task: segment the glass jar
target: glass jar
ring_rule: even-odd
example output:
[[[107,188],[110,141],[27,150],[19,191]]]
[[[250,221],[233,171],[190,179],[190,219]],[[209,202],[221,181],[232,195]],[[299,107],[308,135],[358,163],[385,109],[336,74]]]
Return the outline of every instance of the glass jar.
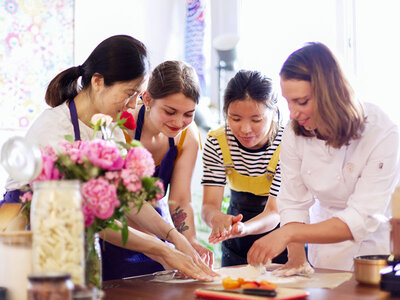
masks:
[[[14,300],[27,299],[26,290],[20,286],[26,286],[27,282],[27,276],[32,270],[31,256],[32,250],[32,233],[29,231],[15,231],[11,232],[0,232],[0,285],[6,289],[2,292],[7,293],[7,299],[16,299]]]
[[[31,229],[33,233],[32,254],[33,272],[60,271],[71,274],[72,283],[84,286],[84,219],[81,207],[82,200],[80,190],[80,182],[77,180],[55,180],[53,181],[38,181],[33,184],[33,194],[31,210]]]
[[[27,286],[27,290],[28,300],[48,300],[52,299],[63,300],[71,300],[73,295],[73,290],[74,286],[70,278],[71,277],[69,274],[60,272],[45,272],[41,273],[35,273],[28,276],[29,282]]]

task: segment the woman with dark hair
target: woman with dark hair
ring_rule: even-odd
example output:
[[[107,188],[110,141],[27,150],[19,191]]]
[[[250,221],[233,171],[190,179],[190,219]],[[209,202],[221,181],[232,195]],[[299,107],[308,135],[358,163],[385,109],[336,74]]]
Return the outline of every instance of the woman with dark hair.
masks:
[[[248,253],[248,261],[253,265],[267,262],[288,246],[289,260],[286,268],[289,273],[301,272],[301,265],[306,262],[305,256],[291,256],[291,247],[302,247],[304,243],[308,243],[309,262],[315,267],[344,270],[353,270],[353,256],[372,254],[389,254],[389,232],[379,220],[380,215],[389,215],[390,196],[398,180],[399,168],[399,129],[378,106],[367,103],[363,104],[357,100],[338,63],[331,51],[322,43],[310,43],[292,53],[284,63],[280,73],[282,94],[287,100],[290,112],[291,122],[285,129],[282,141],[281,161],[282,173],[282,186],[278,199],[282,227],[271,234],[256,241]]]
[[[203,175],[202,182],[204,192],[202,210],[202,217],[212,229],[209,241],[215,243],[222,241],[222,266],[247,264],[246,254],[254,241],[278,227],[279,219],[276,200],[280,187],[280,174],[279,157],[281,137],[283,129],[279,124],[279,112],[276,105],[277,99],[273,92],[271,80],[258,72],[241,70],[230,80],[224,94],[224,112],[227,120],[226,124],[218,129],[209,132],[203,154]],[[221,212],[221,208],[225,187],[227,180],[231,191],[231,198],[227,214]],[[282,263],[287,262],[286,253],[281,253],[273,262]]]
[[[90,121],[93,115],[99,113],[109,115],[115,122],[119,113],[128,109],[134,109],[139,95],[144,91],[149,65],[146,48],[141,42],[129,36],[117,35],[109,38],[100,43],[81,66],[72,67],[58,74],[49,84],[46,94],[46,101],[51,107],[43,112],[34,122],[25,137],[28,141],[39,146],[56,145],[68,135],[73,135],[76,140],[89,140],[93,138],[94,131],[90,125]],[[145,203],[139,212],[133,210],[129,213],[128,218],[140,225],[146,230],[174,244],[175,249],[153,236],[147,235],[130,226],[128,240],[126,245],[122,245],[121,235],[117,231],[106,229],[100,233],[101,237],[114,245],[128,249],[133,255],[137,253],[129,250],[136,250],[156,259],[165,266],[179,270],[191,277],[210,281],[215,273],[202,261],[200,257],[183,235],[175,232],[170,232],[171,226],[163,220],[150,204]],[[152,272],[151,266],[133,259],[119,263],[119,258],[114,256],[111,251],[103,251],[105,280]],[[19,189],[18,183],[9,180],[5,197],[5,202],[19,202]],[[125,141],[123,132],[118,127],[114,133],[114,141]],[[113,267],[113,278],[107,276],[109,266]],[[96,132],[96,138],[102,138],[101,132]],[[81,86],[78,85],[78,80],[81,76]],[[158,268],[163,269],[158,263]]]
[[[144,88],[149,65],[146,48],[141,42],[131,37],[119,35],[111,37],[100,43],[93,51],[82,65],[69,68],[58,74],[50,83],[47,89],[45,97],[46,102],[51,108],[44,111],[35,121],[29,129],[26,135],[26,139],[37,145],[44,146],[48,144],[56,145],[68,135],[74,134],[75,140],[90,140],[93,136],[93,130],[90,126],[91,117],[98,112],[109,115],[115,120],[119,112],[131,107],[135,107],[137,98]],[[5,202],[19,202],[20,193],[18,184],[9,179],[6,186]],[[117,131],[115,139],[119,140],[123,139],[122,131]],[[97,132],[96,138],[101,138],[101,132]],[[81,77],[81,86],[77,83]]]
[[[180,61],[165,61],[156,67],[150,76],[147,89],[143,94],[143,102],[134,112],[134,116],[137,121],[137,126],[135,130],[129,132],[130,137],[140,141],[144,147],[151,152],[156,164],[156,170],[154,175],[162,179],[166,191],[169,186],[168,201],[166,197],[158,202],[160,214],[167,220],[172,219],[174,230],[169,234],[173,235],[176,231],[182,233],[203,259],[211,267],[213,263],[213,253],[197,241],[194,220],[194,213],[191,204],[191,181],[194,168],[200,146],[199,133],[193,121],[195,110],[200,98],[200,86],[196,72],[192,66]]]

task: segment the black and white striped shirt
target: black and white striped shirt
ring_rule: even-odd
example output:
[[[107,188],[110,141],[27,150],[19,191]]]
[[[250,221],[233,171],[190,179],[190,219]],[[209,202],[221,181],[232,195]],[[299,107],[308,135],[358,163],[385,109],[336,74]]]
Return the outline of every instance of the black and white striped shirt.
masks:
[[[274,152],[279,145],[281,140],[284,127],[280,127],[277,135],[272,145],[266,145],[258,149],[248,149],[242,146],[235,137],[227,125],[227,139],[234,167],[236,171],[243,175],[254,177],[263,175],[267,173],[267,166]],[[227,180],[226,179],[225,169],[223,165],[223,158],[220,146],[216,138],[208,135],[203,152],[203,170],[202,185],[225,186]],[[280,163],[278,163],[273,181],[270,190],[270,195],[277,197],[280,187],[281,180],[280,167]]]

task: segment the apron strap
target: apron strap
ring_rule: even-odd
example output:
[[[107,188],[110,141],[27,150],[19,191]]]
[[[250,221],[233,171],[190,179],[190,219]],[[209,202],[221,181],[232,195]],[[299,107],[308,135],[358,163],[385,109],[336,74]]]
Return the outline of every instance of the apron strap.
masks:
[[[178,159],[180,156],[182,152],[182,148],[187,132],[188,129],[186,127],[186,129],[182,131],[179,141],[177,145],[177,155],[176,159]]]
[[[185,139],[187,132],[187,127],[186,129],[182,131],[181,136],[180,138],[177,146],[179,147],[177,148],[181,148]]]
[[[140,141],[141,134],[144,121],[145,106],[143,105],[140,109],[138,115],[136,123],[137,127],[136,126],[135,136],[135,140]]]
[[[72,124],[74,129],[75,141],[81,140],[80,133],[79,124],[76,107],[73,98],[69,103],[68,107],[69,107],[71,119]]]
[[[267,167],[267,171],[271,173],[275,174],[276,168],[279,161],[280,150],[281,148],[281,144],[279,144],[279,145],[274,152]]]
[[[217,139],[220,146],[223,157],[223,165],[226,167],[233,167],[233,163],[226,137],[225,130],[224,126],[223,126],[219,128],[218,129],[209,131],[209,135],[216,138]]]

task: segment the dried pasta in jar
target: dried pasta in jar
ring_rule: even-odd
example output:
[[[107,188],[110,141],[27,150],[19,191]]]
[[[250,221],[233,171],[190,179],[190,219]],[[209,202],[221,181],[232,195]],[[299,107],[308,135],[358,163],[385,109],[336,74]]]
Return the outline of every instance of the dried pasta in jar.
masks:
[[[80,182],[76,180],[55,180],[53,181],[39,181],[34,183],[34,189],[31,212],[31,229],[33,233],[32,246],[32,252],[33,272],[61,271],[71,274],[71,279],[74,284],[83,286],[85,284],[84,279],[84,219],[81,207],[82,200],[80,192]]]

